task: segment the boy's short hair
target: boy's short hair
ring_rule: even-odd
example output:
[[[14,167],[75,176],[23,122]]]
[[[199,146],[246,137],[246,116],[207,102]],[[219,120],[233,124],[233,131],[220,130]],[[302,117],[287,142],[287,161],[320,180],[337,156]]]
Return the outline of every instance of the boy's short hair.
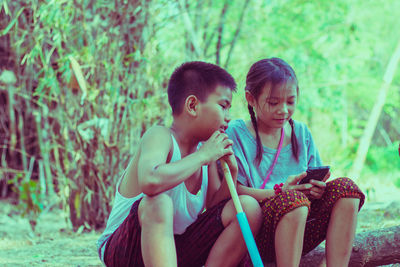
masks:
[[[182,113],[184,102],[187,96],[194,95],[199,98],[200,101],[205,101],[210,93],[214,92],[214,91],[218,85],[227,87],[236,92],[236,84],[234,78],[224,69],[214,64],[198,61],[191,62],[187,62],[176,68],[170,78],[168,86],[168,98],[172,111],[173,116]]]

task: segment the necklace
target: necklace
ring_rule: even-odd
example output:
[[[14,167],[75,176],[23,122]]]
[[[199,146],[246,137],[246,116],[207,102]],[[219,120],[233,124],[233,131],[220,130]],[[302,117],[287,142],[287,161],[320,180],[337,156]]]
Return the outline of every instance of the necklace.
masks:
[[[277,151],[275,155],[275,156],[274,160],[272,164],[268,170],[266,178],[265,178],[263,183],[260,188],[260,189],[264,189],[266,184],[267,183],[272,172],[274,168],[280,153],[282,147],[284,136],[284,127],[282,127],[281,131],[281,135]]]

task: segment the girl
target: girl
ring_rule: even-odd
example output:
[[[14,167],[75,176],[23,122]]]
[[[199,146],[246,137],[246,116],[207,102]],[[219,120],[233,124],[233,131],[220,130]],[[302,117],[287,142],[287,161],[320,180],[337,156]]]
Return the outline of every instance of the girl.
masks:
[[[295,110],[299,90],[296,76],[292,68],[280,58],[271,58],[261,60],[252,65],[247,75],[245,93],[251,121],[236,120],[231,122],[226,132],[234,142],[233,148],[237,159],[239,171],[238,178],[238,193],[252,196],[259,201],[263,212],[263,224],[256,241],[264,261],[275,261],[278,266],[299,266],[300,258],[326,239],[326,260],[328,266],[348,266],[355,232],[358,212],[364,201],[364,195],[353,181],[348,178],[340,178],[327,182],[330,172],[320,181],[313,180],[305,184],[297,184],[306,174],[305,170],[309,167],[323,165],[309,130],[306,125],[291,118]]]

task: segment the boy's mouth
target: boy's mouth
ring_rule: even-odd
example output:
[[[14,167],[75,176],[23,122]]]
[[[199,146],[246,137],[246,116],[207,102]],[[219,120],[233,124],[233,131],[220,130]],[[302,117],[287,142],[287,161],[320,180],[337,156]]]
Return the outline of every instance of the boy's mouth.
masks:
[[[220,126],[220,131],[221,133],[225,133],[225,132],[228,127],[226,126],[222,126],[221,128]]]

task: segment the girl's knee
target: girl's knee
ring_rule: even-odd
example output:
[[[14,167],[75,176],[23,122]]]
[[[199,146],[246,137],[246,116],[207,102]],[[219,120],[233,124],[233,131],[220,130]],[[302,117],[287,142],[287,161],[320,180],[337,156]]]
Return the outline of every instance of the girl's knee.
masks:
[[[357,185],[356,184],[352,179],[345,177],[340,177],[326,183],[326,190],[340,190],[351,191],[355,191],[359,190]]]
[[[347,214],[352,214],[356,212],[358,212],[360,201],[360,199],[356,198],[341,198],[340,201],[339,199],[335,205],[336,206],[340,206],[339,208],[341,212],[343,212]]]
[[[281,220],[286,220],[291,222],[289,223],[296,224],[305,223],[306,219],[307,219],[308,213],[309,210],[307,206],[300,206],[290,211],[283,216]]]
[[[288,199],[292,201],[301,201],[307,199],[308,199],[306,195],[303,192],[295,190],[288,190],[280,193],[280,199],[284,200]]]
[[[328,182],[326,185],[325,194],[328,198],[333,198],[333,195],[335,199],[346,198],[354,198],[359,200],[359,206],[358,208],[360,209],[364,202],[365,196],[354,181],[349,178],[345,177],[341,177]]]
[[[139,212],[138,212],[141,223],[161,223],[172,222],[173,214],[173,204],[171,199],[168,195],[164,194],[160,194],[152,197],[145,196],[141,201],[139,205]]]
[[[293,210],[293,207],[299,207],[303,206],[309,208],[310,208],[310,201],[307,196],[303,193],[299,191],[295,190],[289,190],[282,192],[278,195],[274,201],[279,209],[285,213],[286,210]]]

